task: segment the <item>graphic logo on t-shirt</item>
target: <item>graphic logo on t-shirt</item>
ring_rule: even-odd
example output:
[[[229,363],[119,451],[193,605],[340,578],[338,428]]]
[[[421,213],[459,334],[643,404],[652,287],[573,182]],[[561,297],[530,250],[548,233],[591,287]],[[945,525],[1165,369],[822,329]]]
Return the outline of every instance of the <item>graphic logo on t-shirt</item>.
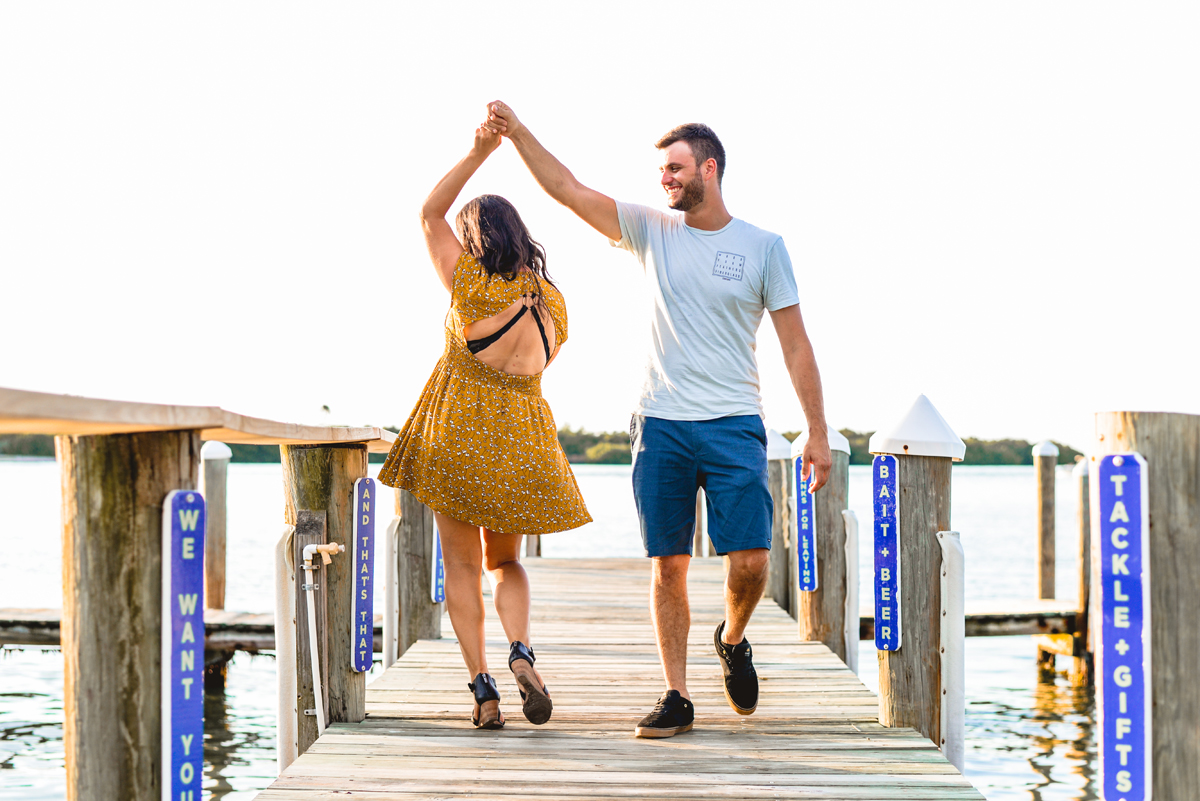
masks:
[[[712,274],[726,280],[733,280],[742,281],[744,272],[745,256],[726,252],[717,252]]]

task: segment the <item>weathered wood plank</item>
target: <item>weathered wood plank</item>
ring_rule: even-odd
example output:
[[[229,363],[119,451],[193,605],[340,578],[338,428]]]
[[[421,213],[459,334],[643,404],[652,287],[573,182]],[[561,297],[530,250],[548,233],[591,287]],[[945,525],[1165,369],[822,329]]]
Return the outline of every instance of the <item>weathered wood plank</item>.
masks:
[[[727,706],[711,637],[722,616],[723,565],[718,560],[693,560],[688,581],[694,623],[688,641],[689,686],[697,711],[696,730],[669,740],[650,741],[634,739],[632,728],[662,692],[661,670],[647,608],[649,560],[535,560],[526,564],[534,594],[532,625],[541,669],[555,700],[554,718],[544,727],[531,726],[520,717],[517,687],[507,670],[496,675],[509,723],[503,731],[482,733],[472,729],[465,671],[455,640],[420,640],[367,688],[367,717],[362,723],[333,725],[260,799],[353,797],[380,799],[452,798],[637,799],[666,794],[673,799],[727,798],[916,799],[982,799],[927,740],[910,729],[882,727],[877,721],[878,701],[823,643],[798,641],[792,618],[772,603],[760,606],[748,630],[761,683],[759,708],[751,718],[737,715]],[[487,649],[501,665],[508,647],[495,614],[489,607]]]
[[[435,527],[433,512],[408,491],[397,489],[395,493],[396,511],[400,518],[398,555],[400,604],[399,651],[400,656],[417,640],[441,637],[442,604],[434,604],[431,598],[432,568],[434,553],[433,539]]]
[[[798,592],[796,605],[799,635],[802,640],[821,641],[845,662],[848,647],[858,648],[857,643],[847,643],[844,629],[846,582],[846,536],[842,510],[847,508],[849,477],[849,455],[840,451],[832,451],[833,462],[828,482],[814,497],[814,509],[817,557],[818,589],[814,592]],[[792,573],[798,569],[797,560],[793,558]]]

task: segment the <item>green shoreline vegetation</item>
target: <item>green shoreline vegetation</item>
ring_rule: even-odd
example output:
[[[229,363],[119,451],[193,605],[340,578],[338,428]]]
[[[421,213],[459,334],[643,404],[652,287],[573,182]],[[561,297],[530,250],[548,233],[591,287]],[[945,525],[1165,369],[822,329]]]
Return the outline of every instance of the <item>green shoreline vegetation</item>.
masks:
[[[628,432],[594,432],[568,427],[559,428],[558,439],[570,463],[582,464],[631,464],[631,457]],[[1033,465],[1032,443],[1017,439],[987,440],[965,438],[966,452],[962,465]],[[0,435],[0,456],[55,457],[53,437],[34,434]],[[230,444],[234,463],[278,463],[280,459],[278,446],[244,444]],[[854,465],[871,464],[868,442],[872,432],[857,432],[844,428],[841,433],[849,439],[852,453],[850,463]],[[1083,455],[1069,446],[1055,441],[1059,449],[1058,464],[1072,464]],[[384,461],[385,454],[370,454],[370,462],[377,463]],[[790,441],[794,440],[801,432],[786,432],[782,435]]]

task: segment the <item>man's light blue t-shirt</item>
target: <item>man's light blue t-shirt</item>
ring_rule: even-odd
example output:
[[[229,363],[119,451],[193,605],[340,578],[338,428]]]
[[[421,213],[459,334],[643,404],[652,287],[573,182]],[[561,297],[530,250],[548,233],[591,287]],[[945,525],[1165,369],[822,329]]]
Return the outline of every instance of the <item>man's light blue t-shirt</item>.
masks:
[[[681,215],[668,214],[648,207],[617,202],[622,240],[611,244],[636,254],[644,267],[653,306],[646,375],[636,414],[672,420],[708,420],[763,412],[756,355],[756,334],[765,310],[774,311],[799,303],[793,268],[782,238],[735,218],[719,231],[706,231],[686,226]]]

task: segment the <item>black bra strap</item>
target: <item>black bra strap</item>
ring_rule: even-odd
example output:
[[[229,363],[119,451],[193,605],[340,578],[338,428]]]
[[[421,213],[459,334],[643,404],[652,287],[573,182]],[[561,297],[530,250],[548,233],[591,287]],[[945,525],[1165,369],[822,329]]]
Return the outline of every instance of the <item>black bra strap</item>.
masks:
[[[497,341],[514,326],[517,322],[526,312],[528,308],[523,305],[516,315],[500,329],[494,333],[486,337],[468,341],[467,346],[471,353],[479,353]]]
[[[540,315],[536,309],[534,309],[533,316],[537,324],[545,350],[545,356],[548,364],[550,358],[550,350],[545,328]]]

